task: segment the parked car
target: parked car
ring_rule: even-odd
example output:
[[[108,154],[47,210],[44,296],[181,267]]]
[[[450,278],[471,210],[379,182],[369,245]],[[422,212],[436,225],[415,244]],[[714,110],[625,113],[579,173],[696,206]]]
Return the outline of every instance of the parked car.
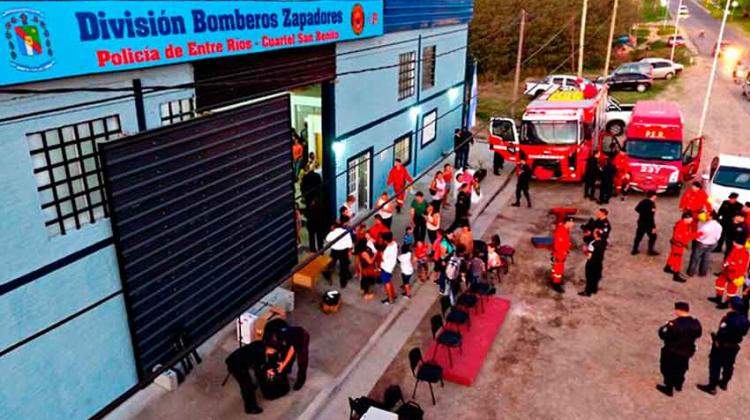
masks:
[[[559,86],[563,89],[578,89],[577,76],[569,75],[551,75],[540,81],[538,80],[526,81],[524,94],[529,96],[536,97],[550,89],[553,86]]]
[[[608,133],[614,136],[618,136],[624,133],[625,129],[629,122],[634,105],[632,104],[621,104],[618,100],[613,97],[609,96],[606,111],[606,123],[605,127]]]
[[[739,194],[738,201],[742,203],[750,201],[750,157],[735,155],[721,154],[712,160],[708,174],[704,175],[704,179],[708,180],[708,193],[712,205],[716,208],[720,205],[722,201],[727,199],[730,193],[734,192]]]
[[[684,19],[689,17],[690,15],[690,13],[687,5],[681,5],[679,8],[678,12],[680,19]]]
[[[686,46],[686,42],[684,37],[681,35],[670,35],[667,39],[667,45],[669,46],[682,47]]]
[[[626,63],[617,68],[611,75],[601,81],[608,85],[610,90],[635,90],[639,92],[643,92],[649,89],[653,83],[653,66],[649,63],[638,62],[634,63]]]
[[[630,62],[621,64],[613,73],[640,73],[645,75],[653,79],[654,75],[653,67],[650,63],[641,61],[642,62]]]
[[[645,58],[640,61],[651,64],[653,68],[653,78],[658,79],[665,79],[670,80],[675,76],[680,74],[684,69],[683,65],[664,58]]]

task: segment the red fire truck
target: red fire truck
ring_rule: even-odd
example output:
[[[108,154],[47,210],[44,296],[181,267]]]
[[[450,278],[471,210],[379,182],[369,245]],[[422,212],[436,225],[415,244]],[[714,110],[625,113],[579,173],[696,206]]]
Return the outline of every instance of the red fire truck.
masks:
[[[581,90],[565,91],[552,89],[531,102],[526,108],[522,119],[519,136],[512,118],[492,118],[490,122],[489,142],[492,149],[506,160],[512,162],[517,162],[521,152],[525,155],[535,177],[541,180],[553,179],[563,181],[581,181],[585,170],[585,161],[602,135],[606,121],[607,91],[606,86],[599,86],[593,98],[585,99]]]
[[[681,111],[675,103],[664,101],[638,101],[634,107],[626,134],[626,139],[623,146],[629,158],[632,176],[631,181],[631,188],[642,191],[652,190],[658,193],[667,191],[678,192],[684,182],[693,179],[698,172],[703,150],[703,137],[690,140],[683,149],[683,123]]]

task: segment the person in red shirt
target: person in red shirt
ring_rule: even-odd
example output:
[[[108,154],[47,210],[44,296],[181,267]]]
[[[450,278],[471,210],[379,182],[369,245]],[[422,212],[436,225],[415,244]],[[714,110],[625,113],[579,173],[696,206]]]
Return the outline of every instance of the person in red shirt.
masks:
[[[303,153],[303,147],[298,139],[295,137],[293,141],[293,145],[292,149],[293,159],[294,172],[295,180],[299,175],[301,168],[302,159]]]
[[[682,212],[690,211],[695,222],[697,222],[697,218],[699,213],[704,210],[708,213],[712,212],[712,208],[707,193],[702,188],[702,184],[697,181],[692,183],[691,187],[685,193],[680,200],[679,207]]]
[[[394,195],[397,197],[396,203],[397,201],[396,209],[399,214],[404,203],[406,189],[406,185],[413,182],[413,179],[406,168],[402,164],[401,160],[397,158],[387,178],[387,186],[393,186]]]
[[[563,277],[566,259],[572,247],[570,236],[570,230],[574,223],[572,217],[566,217],[563,223],[558,224],[553,234],[552,256],[551,254],[552,268],[551,272],[552,278],[552,289],[559,293],[564,293],[563,284]]]
[[[445,163],[443,171],[443,178],[445,182],[446,187],[445,188],[445,193],[442,200],[442,205],[444,208],[448,206],[448,200],[453,182],[453,170],[451,164]]]
[[[621,194],[621,200],[624,200],[629,190],[630,179],[631,179],[629,163],[629,159],[625,151],[619,150],[613,159],[613,163],[616,169],[616,173],[614,183],[615,191],[615,195]]]
[[[372,227],[368,230],[368,234],[370,235],[374,242],[378,250],[382,251],[382,247],[384,246],[382,235],[387,232],[390,232],[390,229],[385,224],[379,214],[374,215],[374,223]]]
[[[708,299],[717,304],[717,308],[722,309],[726,309],[731,298],[738,295],[748,269],[748,265],[750,261],[750,256],[743,240],[738,240],[733,243],[731,252],[725,260],[723,264],[721,272],[715,281],[716,296]]]
[[[669,255],[666,264],[664,268],[664,272],[669,273],[673,275],[673,280],[679,282],[687,281],[679,274],[682,266],[682,257],[690,242],[698,237],[696,232],[693,228],[694,217],[690,211],[684,211],[680,220],[675,224],[672,237],[670,241],[671,247]]]

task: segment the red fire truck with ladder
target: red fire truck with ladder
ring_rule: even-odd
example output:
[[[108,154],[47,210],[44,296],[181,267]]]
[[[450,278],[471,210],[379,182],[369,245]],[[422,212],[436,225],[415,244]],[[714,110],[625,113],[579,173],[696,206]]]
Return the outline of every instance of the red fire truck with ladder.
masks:
[[[585,98],[581,90],[561,90],[553,88],[528,104],[523,115],[519,133],[512,118],[491,118],[488,140],[493,151],[499,154],[507,161],[517,163],[522,152],[532,169],[535,178],[542,180],[579,181],[583,179],[586,159],[602,137],[605,131],[607,100],[607,86],[597,85],[596,94],[589,98]]]

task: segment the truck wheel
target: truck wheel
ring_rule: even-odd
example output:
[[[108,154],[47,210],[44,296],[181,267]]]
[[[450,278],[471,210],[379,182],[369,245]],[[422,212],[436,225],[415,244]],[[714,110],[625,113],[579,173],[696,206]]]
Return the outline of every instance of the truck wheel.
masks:
[[[670,80],[674,77],[674,73],[670,73],[672,72],[668,73],[667,73],[665,77],[666,80]]]
[[[618,136],[622,134],[624,132],[625,124],[621,121],[612,121],[607,124],[606,129],[608,133],[614,136]]]
[[[646,91],[648,88],[648,86],[644,84],[638,84],[636,87],[637,92],[641,93]]]

